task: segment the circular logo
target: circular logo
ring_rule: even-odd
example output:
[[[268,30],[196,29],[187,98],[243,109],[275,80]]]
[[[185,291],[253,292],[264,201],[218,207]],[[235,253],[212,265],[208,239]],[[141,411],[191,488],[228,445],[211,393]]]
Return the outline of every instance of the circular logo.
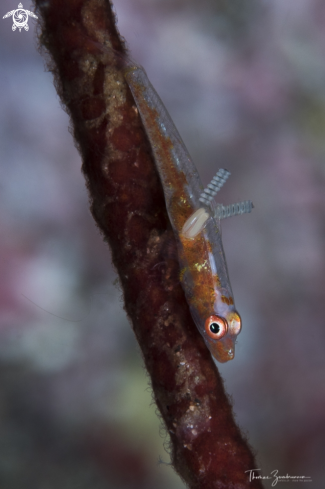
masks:
[[[27,23],[28,21],[28,16],[27,12],[23,9],[16,9],[13,15],[13,23],[12,29],[14,30],[18,27],[20,31],[23,27],[26,30],[30,29]]]

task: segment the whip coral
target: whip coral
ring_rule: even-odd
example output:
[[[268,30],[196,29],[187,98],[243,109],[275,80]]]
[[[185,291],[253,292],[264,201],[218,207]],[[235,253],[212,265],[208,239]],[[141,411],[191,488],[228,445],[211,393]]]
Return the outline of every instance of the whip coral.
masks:
[[[42,27],[40,42],[47,52],[49,68],[53,71],[57,90],[71,118],[74,136],[83,161],[82,169],[87,183],[93,216],[111,250],[112,259],[120,278],[126,309],[142,351],[145,364],[150,376],[155,399],[170,437],[172,464],[190,488],[262,488],[258,480],[249,481],[247,471],[255,468],[253,455],[234,421],[231,407],[220,376],[203,341],[192,320],[180,283],[175,240],[168,219],[162,190],[149,144],[131,94],[125,81],[116,52],[126,55],[126,47],[117,30],[112,6],[108,0],[35,0],[36,12],[41,19]]]

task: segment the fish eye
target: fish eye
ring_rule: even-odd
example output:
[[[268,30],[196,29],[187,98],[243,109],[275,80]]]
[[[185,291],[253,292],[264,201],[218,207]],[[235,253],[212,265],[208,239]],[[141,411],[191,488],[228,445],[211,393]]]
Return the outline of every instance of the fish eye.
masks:
[[[213,339],[220,339],[227,333],[228,329],[228,325],[226,320],[220,316],[213,315],[208,318],[207,319],[205,323],[205,330],[209,337]]]
[[[234,312],[230,314],[228,318],[229,326],[229,333],[232,335],[237,335],[240,333],[242,325],[240,316],[239,315],[235,310]]]

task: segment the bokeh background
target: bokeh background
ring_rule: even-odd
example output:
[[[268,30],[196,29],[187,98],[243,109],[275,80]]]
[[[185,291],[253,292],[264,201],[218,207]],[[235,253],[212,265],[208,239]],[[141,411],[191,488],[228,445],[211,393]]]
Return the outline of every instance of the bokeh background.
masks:
[[[145,67],[152,82],[168,108],[206,184],[220,166],[229,169],[233,175],[219,194],[223,204],[250,199],[256,204],[252,214],[223,221],[224,245],[237,306],[245,324],[238,342],[235,361],[219,366],[233,401],[236,418],[257,454],[257,465],[266,475],[277,468],[280,474],[311,476],[313,489],[325,488],[325,259],[325,2],[319,0],[115,0],[119,29],[128,42],[133,58]],[[6,12],[18,7],[14,0],[2,0],[0,15],[0,254],[0,487],[4,489],[164,489],[180,489],[185,487],[169,465],[168,440],[156,413],[141,356],[125,314],[109,253],[90,215],[79,155],[68,130],[69,121],[54,90],[52,78],[36,48],[35,30],[37,22],[29,18],[29,32],[11,31],[12,19],[1,19]],[[33,10],[30,0],[23,8]]]

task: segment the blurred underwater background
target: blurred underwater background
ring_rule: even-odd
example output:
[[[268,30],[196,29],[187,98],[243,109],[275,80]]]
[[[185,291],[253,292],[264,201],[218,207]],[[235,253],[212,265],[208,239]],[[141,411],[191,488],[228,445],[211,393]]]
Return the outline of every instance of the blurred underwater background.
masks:
[[[312,477],[311,489],[323,489],[325,482],[325,95],[325,2],[321,0],[115,0],[119,31],[129,45],[132,58],[144,66],[153,85],[162,98],[186,144],[205,186],[221,166],[232,173],[217,199],[225,205],[250,198],[255,206],[252,214],[222,221],[223,241],[237,308],[243,318],[243,329],[238,340],[235,361],[218,366],[234,406],[236,418],[257,455],[257,463],[265,475],[276,469],[282,474]],[[56,95],[51,74],[44,70],[44,61],[37,50],[35,19],[29,18],[29,32],[12,31],[12,19],[1,19],[15,5],[8,0],[1,3],[0,44],[0,231],[0,486],[4,489],[180,489],[185,487],[169,465],[168,439],[156,412],[141,355],[125,313],[110,254],[90,214],[80,158],[68,129],[69,120]],[[33,11],[32,4],[23,7]]]

